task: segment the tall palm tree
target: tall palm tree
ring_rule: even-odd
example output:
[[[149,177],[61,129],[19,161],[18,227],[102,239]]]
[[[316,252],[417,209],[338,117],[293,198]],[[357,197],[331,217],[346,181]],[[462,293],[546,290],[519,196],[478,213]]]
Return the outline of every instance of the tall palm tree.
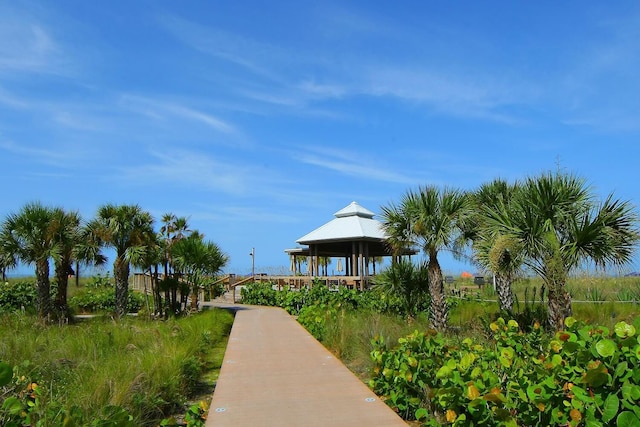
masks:
[[[9,254],[25,264],[35,264],[37,295],[36,305],[39,317],[44,320],[49,319],[51,314],[50,279],[49,280],[50,267],[49,260],[56,255],[56,246],[52,228],[53,210],[37,202],[33,202],[25,205],[18,213],[9,214],[3,223],[1,231],[2,250],[3,254]]]
[[[483,268],[490,270],[494,274],[496,289],[501,310],[512,312],[515,298],[512,289],[512,282],[523,264],[522,253],[516,241],[506,236],[497,233],[495,229],[487,226],[487,217],[484,211],[498,208],[508,209],[511,200],[517,188],[516,184],[509,184],[506,180],[496,179],[488,183],[482,184],[479,189],[470,194],[473,211],[466,233],[468,238],[473,241],[474,261]]]
[[[570,174],[556,172],[528,178],[514,196],[508,210],[504,205],[487,210],[490,227],[516,244],[522,251],[525,265],[537,273],[543,280],[547,289],[550,325],[556,329],[563,329],[565,317],[571,315],[571,298],[565,287],[570,272],[588,262],[600,267],[624,265],[630,261],[640,236],[637,227],[638,216],[630,202],[615,199],[611,193],[603,202],[598,202],[584,180]]]
[[[403,249],[413,245],[420,245],[428,259],[428,275],[430,299],[430,321],[435,329],[441,331],[446,330],[448,318],[448,309],[445,297],[443,275],[438,259],[439,251],[448,250],[458,254],[461,243],[466,221],[469,215],[469,204],[467,195],[461,191],[450,188],[440,189],[434,186],[424,186],[415,191],[408,191],[403,197],[399,206],[391,205],[382,208],[383,228],[389,237],[388,241],[394,250],[395,254],[399,254]]]
[[[113,266],[116,286],[116,317],[122,317],[127,313],[128,291],[128,281],[130,270],[130,262],[135,262],[145,255],[146,247],[153,238],[153,218],[148,212],[144,211],[137,205],[116,205],[108,204],[99,208],[96,218],[90,222],[89,227],[94,232],[97,239],[104,245],[115,249],[116,255]]]

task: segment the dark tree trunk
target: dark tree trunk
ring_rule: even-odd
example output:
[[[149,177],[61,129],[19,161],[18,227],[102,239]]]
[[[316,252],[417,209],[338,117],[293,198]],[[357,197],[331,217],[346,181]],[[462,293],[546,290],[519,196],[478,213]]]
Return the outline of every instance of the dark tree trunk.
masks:
[[[163,312],[161,293],[159,287],[159,278],[158,267],[156,264],[154,267],[154,273],[152,277],[152,286],[154,298],[154,311],[157,316],[162,316]]]
[[[55,309],[55,314],[58,321],[68,321],[70,317],[69,307],[67,303],[68,287],[68,278],[70,262],[66,260],[62,260],[56,267],[56,277],[57,291]]]
[[[79,261],[76,261],[75,264],[75,286],[78,287],[79,287],[80,274],[80,265]]]
[[[116,315],[117,318],[121,318],[127,314],[128,292],[129,264],[128,262],[124,260],[122,256],[118,256],[114,264],[115,291]]]
[[[51,313],[51,300],[50,291],[49,268],[49,264],[48,257],[37,261],[36,266],[37,294],[37,305],[38,315],[41,320],[49,320]]]
[[[439,332],[443,332],[446,330],[448,321],[448,309],[445,297],[443,276],[436,254],[430,254],[429,259],[428,268],[429,290],[431,299],[430,306],[430,320],[433,328]]]

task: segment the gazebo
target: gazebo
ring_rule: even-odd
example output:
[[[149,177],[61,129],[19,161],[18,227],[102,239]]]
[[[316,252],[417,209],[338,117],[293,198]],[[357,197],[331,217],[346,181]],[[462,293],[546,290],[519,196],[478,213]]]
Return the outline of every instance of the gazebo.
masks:
[[[320,268],[319,257],[337,258],[339,267],[344,261],[344,276],[336,276],[335,281],[340,280],[344,283],[348,283],[363,289],[368,282],[370,261],[375,257],[387,257],[393,256],[386,242],[387,236],[383,230],[382,223],[373,218],[375,214],[354,201],[334,214],[335,218],[298,239],[297,243],[308,247],[285,250],[292,257],[292,265],[296,266],[296,257],[301,256],[307,257],[309,276],[320,277]],[[415,250],[404,250],[405,255],[416,254]]]

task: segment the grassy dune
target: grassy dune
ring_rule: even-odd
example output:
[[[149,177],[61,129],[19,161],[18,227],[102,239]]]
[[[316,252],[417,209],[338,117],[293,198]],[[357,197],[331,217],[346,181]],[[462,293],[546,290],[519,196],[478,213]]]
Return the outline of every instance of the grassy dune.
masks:
[[[117,323],[103,318],[66,326],[42,326],[32,316],[18,315],[0,317],[0,360],[17,366],[18,378],[22,376],[46,390],[46,399],[67,408],[75,406],[85,414],[97,414],[109,404],[124,407],[134,418],[136,425],[157,425],[162,418],[183,410],[182,405],[199,390],[201,380],[206,373],[220,366],[233,316],[226,311],[212,310],[182,319],[161,322],[138,319],[125,319]]]

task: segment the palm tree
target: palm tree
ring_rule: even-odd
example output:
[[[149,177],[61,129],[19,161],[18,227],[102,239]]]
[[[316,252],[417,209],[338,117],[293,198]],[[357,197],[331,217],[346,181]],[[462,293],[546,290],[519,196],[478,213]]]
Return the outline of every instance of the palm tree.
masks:
[[[81,218],[78,212],[67,212],[60,208],[56,208],[52,211],[53,215],[51,223],[52,237],[56,245],[56,255],[54,259],[54,265],[57,290],[54,314],[61,320],[68,320],[70,316],[69,309],[67,303],[67,296],[68,280],[72,265],[79,245],[81,241]]]
[[[0,267],[1,279],[4,283],[7,280],[6,273],[7,270],[13,268],[17,266],[18,261],[15,255],[9,252],[5,252],[4,245],[0,241]]]
[[[50,269],[49,260],[56,255],[56,245],[52,230],[53,210],[37,202],[26,204],[18,213],[9,214],[3,223],[1,233],[2,253],[27,264],[35,264],[37,295],[36,305],[40,319],[48,319],[51,314],[50,282],[49,275]]]
[[[512,239],[499,233],[487,226],[485,210],[500,207],[507,210],[517,187],[501,179],[495,179],[489,183],[481,185],[478,190],[470,194],[473,212],[466,231],[467,237],[473,241],[474,261],[482,267],[493,272],[500,309],[508,312],[512,311],[515,299],[512,289],[512,283],[522,264],[522,252],[517,243]]]
[[[389,238],[388,240],[397,256],[404,249],[413,245],[420,245],[428,259],[428,276],[430,299],[430,320],[434,328],[439,331],[445,330],[447,326],[448,310],[444,290],[444,282],[441,268],[438,259],[438,253],[443,250],[448,250],[458,254],[461,243],[465,222],[469,214],[469,207],[468,198],[463,192],[449,188],[440,189],[434,186],[421,187],[418,191],[408,191],[403,197],[399,206],[391,205],[383,208],[383,227]]]
[[[147,245],[153,240],[153,218],[148,212],[144,211],[137,205],[116,205],[108,204],[99,208],[96,218],[89,225],[96,238],[106,246],[114,248],[116,252],[116,257],[114,261],[114,277],[116,285],[116,317],[122,317],[127,313],[128,291],[128,281],[131,262],[137,262],[145,253]]]
[[[384,258],[381,256],[376,256],[371,258],[373,266],[373,274],[375,277],[376,273],[376,264],[378,265],[382,265],[384,261]]]
[[[85,224],[80,231],[80,239],[76,247],[75,254],[75,277],[76,287],[78,287],[82,268],[86,266],[100,266],[105,264],[107,260],[101,250],[101,246],[102,242],[97,239],[96,234],[91,228],[91,224]]]
[[[564,328],[564,319],[571,314],[571,298],[565,287],[566,281],[571,271],[590,261],[599,267],[624,265],[630,261],[640,236],[637,227],[638,217],[629,201],[616,200],[611,193],[603,202],[597,202],[584,180],[569,174],[556,172],[528,178],[514,195],[508,209],[503,204],[487,210],[489,227],[521,248],[525,264],[541,277],[547,289],[550,325],[557,330]]]
[[[300,255],[296,256],[297,269],[296,274],[302,274],[302,264],[308,264],[309,261],[309,257],[304,255]]]
[[[189,235],[191,232],[188,225],[188,221],[186,217],[178,217],[172,213],[165,213],[162,218],[163,225],[160,229],[160,233],[163,239],[164,255],[163,261],[165,274],[164,279],[165,294],[168,305],[174,313],[179,310],[177,296],[178,289],[176,280],[170,280],[169,276],[174,268],[172,258],[173,246],[179,241]],[[175,276],[175,271],[173,273]]]
[[[218,245],[212,242],[206,241],[200,233],[195,232],[187,237],[183,238],[176,242],[173,248],[173,260],[178,270],[184,274],[184,278],[187,283],[191,285],[191,305],[192,309],[197,308],[197,296],[199,288],[205,285],[206,281],[212,276],[220,272],[228,261],[228,256],[222,252]],[[182,297],[186,297],[186,293]]]
[[[330,265],[332,261],[330,257],[324,256],[319,256],[318,259],[318,264],[322,266],[323,276],[327,276],[328,265]]]
[[[383,292],[389,295],[397,295],[402,303],[403,314],[410,318],[414,318],[418,312],[423,303],[428,302],[428,269],[425,263],[417,265],[406,259],[394,263],[374,278],[375,289]]]

